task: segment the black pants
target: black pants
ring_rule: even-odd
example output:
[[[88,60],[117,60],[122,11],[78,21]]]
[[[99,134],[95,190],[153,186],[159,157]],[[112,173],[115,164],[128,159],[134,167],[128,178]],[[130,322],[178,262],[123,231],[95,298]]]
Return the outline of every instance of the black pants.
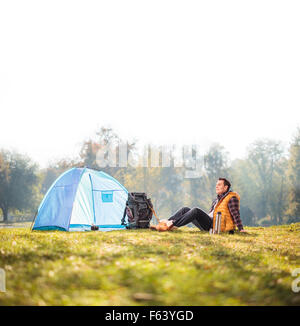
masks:
[[[191,209],[188,207],[182,207],[182,208],[178,210],[175,214],[171,216],[168,220],[173,220],[173,225],[177,227],[180,227],[185,225],[189,223],[192,223],[201,230],[208,231],[212,226],[212,220],[204,211],[199,208],[196,207]]]

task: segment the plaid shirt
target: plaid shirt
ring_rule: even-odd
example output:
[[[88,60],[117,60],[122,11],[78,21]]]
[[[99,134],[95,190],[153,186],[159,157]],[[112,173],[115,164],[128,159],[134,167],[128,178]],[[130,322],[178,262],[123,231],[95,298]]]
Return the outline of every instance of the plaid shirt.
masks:
[[[229,200],[228,204],[228,208],[236,226],[238,227],[239,231],[243,229],[243,225],[240,216],[239,205],[239,201],[237,197],[235,196],[234,196]],[[213,211],[215,206],[217,202],[226,196],[229,192],[228,190],[227,192],[217,196],[217,197],[213,202],[211,208],[209,212],[210,213]]]

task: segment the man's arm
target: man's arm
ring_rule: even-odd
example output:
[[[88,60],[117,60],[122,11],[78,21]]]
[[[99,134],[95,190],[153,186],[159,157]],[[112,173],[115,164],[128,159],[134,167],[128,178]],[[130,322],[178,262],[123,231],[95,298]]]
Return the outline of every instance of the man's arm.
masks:
[[[241,231],[243,230],[243,225],[240,216],[239,205],[239,201],[237,197],[233,196],[229,201],[228,203],[228,207],[232,217],[233,217],[234,221],[237,226],[240,232]]]

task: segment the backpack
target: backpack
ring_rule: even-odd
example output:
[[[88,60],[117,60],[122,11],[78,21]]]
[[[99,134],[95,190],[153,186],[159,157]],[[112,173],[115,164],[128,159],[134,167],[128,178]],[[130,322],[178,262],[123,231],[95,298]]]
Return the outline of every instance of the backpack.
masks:
[[[123,217],[121,221],[121,224],[126,226],[127,230],[128,229],[149,228],[150,224],[150,219],[151,221],[153,212],[155,216],[156,216],[151,199],[146,197],[148,196],[144,193],[136,192],[128,193],[128,197],[124,211]],[[128,219],[128,223],[125,223],[125,218],[127,214]]]

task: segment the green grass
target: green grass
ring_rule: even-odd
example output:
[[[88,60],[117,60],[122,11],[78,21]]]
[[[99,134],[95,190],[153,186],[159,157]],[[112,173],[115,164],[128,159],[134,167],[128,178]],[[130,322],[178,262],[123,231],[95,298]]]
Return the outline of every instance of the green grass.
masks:
[[[192,228],[181,228],[175,231],[162,233],[148,230],[129,230],[125,231],[72,233],[62,232],[31,232],[27,229],[18,228],[0,229],[0,267],[6,271],[6,293],[0,293],[0,305],[172,305],[176,306],[185,305],[300,305],[300,293],[294,293],[291,289],[293,278],[291,272],[296,268],[300,268],[300,223],[292,225],[254,228],[246,228],[248,234],[223,235],[210,235]]]

